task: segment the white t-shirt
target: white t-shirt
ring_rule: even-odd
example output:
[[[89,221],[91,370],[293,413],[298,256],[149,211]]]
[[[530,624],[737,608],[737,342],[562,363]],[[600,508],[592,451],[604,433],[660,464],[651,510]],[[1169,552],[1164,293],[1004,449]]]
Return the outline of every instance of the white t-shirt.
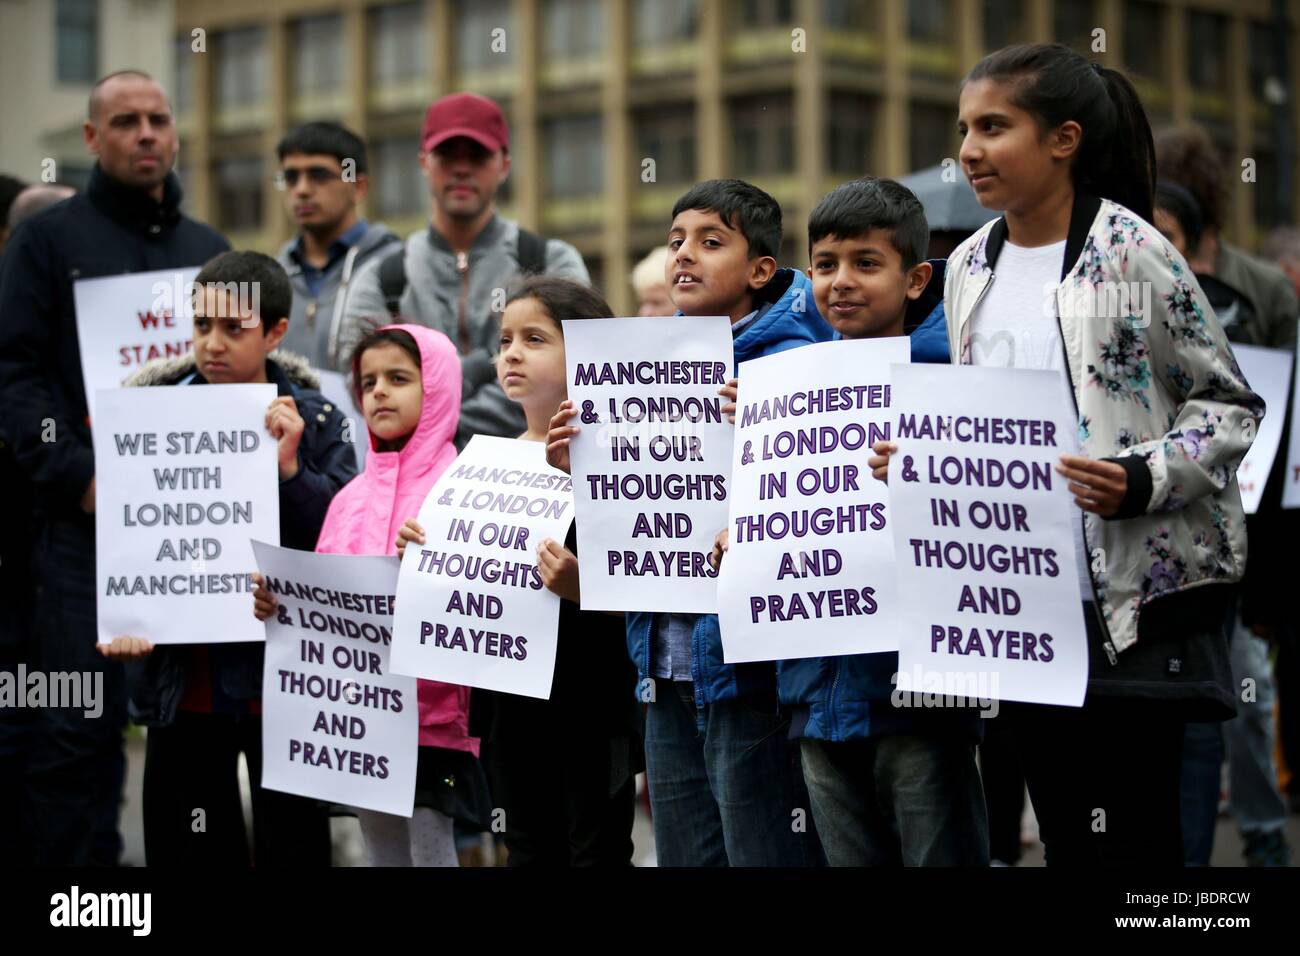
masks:
[[[1076,400],[1071,391],[1064,350],[1056,315],[1054,292],[1059,283],[1066,242],[1062,241],[1050,245],[1031,248],[1017,246],[1007,241],[1000,252],[994,279],[973,312],[971,320],[971,360],[973,365],[1058,371],[1071,413],[1076,411]],[[1081,595],[1085,600],[1094,600],[1080,508],[1071,501],[1075,547]]]

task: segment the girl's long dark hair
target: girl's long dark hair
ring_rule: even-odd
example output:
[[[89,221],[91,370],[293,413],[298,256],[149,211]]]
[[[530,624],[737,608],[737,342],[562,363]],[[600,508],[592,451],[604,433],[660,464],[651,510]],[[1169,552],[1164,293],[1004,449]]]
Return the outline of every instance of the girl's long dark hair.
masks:
[[[1072,119],[1083,129],[1083,138],[1072,165],[1071,173],[1076,189],[1118,202],[1149,222],[1152,218],[1153,194],[1156,172],[1155,151],[1151,129],[1136,89],[1120,71],[1094,65],[1077,52],[1061,44],[1023,44],[1004,48],[986,56],[971,71],[964,82],[990,79],[1008,85],[1012,103],[1035,116],[1042,128],[1050,130]]]

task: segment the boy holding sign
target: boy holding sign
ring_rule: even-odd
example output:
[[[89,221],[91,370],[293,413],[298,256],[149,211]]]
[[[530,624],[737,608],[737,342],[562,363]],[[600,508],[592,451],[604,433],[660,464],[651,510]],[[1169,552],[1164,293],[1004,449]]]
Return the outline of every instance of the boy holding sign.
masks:
[[[795,725],[801,729],[802,763],[818,833],[832,866],[913,865],[988,865],[987,825],[974,749],[979,737],[979,718],[968,709],[911,707],[922,695],[894,693],[897,652],[785,660],[777,663],[781,703],[793,708]],[[922,205],[907,188],[891,180],[868,178],[843,184],[824,197],[811,214],[809,225],[810,276],[817,309],[834,326],[836,340],[909,335],[913,362],[948,363],[942,292],[945,262],[924,260],[929,231]],[[718,565],[727,546],[728,531],[721,533],[712,558]]]
[[[627,646],[638,671],[640,698],[647,703],[646,757],[658,860],[664,866],[797,866],[814,864],[819,856],[813,836],[798,826],[796,811],[807,806],[796,750],[787,741],[790,718],[779,707],[773,663],[725,664],[717,615],[628,613]],[[675,204],[664,271],[671,299],[683,316],[730,316],[736,363],[830,338],[831,330],[815,310],[807,277],[796,271],[776,267],[783,232],[779,204],[764,191],[739,180],[710,180],[693,187]],[[578,431],[567,423],[576,413],[567,401],[550,424],[548,459],[555,467],[568,471],[568,439]],[[722,391],[734,399],[734,383]]]
[[[99,649],[109,658],[141,664],[132,684],[131,713],[136,722],[149,726],[144,785],[146,858],[149,865],[193,865],[197,862],[247,864],[235,768],[241,750],[248,761],[253,795],[256,862],[260,865],[306,864],[329,865],[328,817],[316,802],[260,787],[261,728],[260,701],[264,645],[260,643],[213,645],[154,644],[143,636],[120,636]],[[354,475],[354,456],[341,412],[323,398],[304,359],[275,350],[287,331],[292,294],[285,271],[271,258],[255,252],[228,252],[207,263],[195,279],[194,350],[189,356],[151,361],[126,383],[134,386],[271,383],[279,394],[267,409],[264,427],[277,444],[281,544],[302,550],[313,549],[331,499]],[[256,289],[258,312],[234,289]],[[203,828],[195,828],[194,808],[204,809]]]

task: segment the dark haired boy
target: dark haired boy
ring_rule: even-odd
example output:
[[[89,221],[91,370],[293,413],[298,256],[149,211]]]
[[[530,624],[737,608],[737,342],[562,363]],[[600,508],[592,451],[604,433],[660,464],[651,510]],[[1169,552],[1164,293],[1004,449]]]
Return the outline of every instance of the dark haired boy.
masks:
[[[897,652],[779,661],[777,666],[782,704],[792,708],[813,815],[831,866],[926,865],[988,865],[986,808],[974,754],[980,731],[979,717],[972,708],[920,708],[920,694],[894,693]],[[948,363],[948,341],[942,301],[945,260],[924,261],[929,232],[922,205],[907,188],[889,179],[866,178],[842,184],[818,202],[809,219],[809,270],[816,306],[835,329],[836,340],[909,335],[913,362]]]
[[[133,720],[148,727],[143,797],[146,862],[149,866],[249,865],[236,768],[240,752],[246,757],[252,796],[256,865],[330,865],[328,814],[316,801],[261,788],[261,696],[264,644],[153,645],[145,638],[123,635],[101,649],[106,656],[133,663],[130,709]],[[277,443],[281,546],[313,551],[331,499],[355,474],[355,457],[342,413],[318,391],[318,379],[303,358],[278,349],[289,326],[292,291],[284,270],[269,256],[240,250],[222,254],[205,265],[195,279],[194,350],[190,355],[147,363],[125,383],[129,386],[184,386],[254,383],[273,383],[279,392],[266,411],[265,428]],[[203,828],[195,829],[195,808],[204,809]]]
[[[629,612],[626,637],[642,688],[654,687],[647,709],[646,758],[658,863],[667,866],[809,866],[822,860],[813,828],[796,826],[808,804],[796,748],[788,736],[790,717],[778,704],[775,665],[769,662],[724,664],[717,615]],[[695,185],[675,203],[664,270],[669,293],[680,314],[698,316],[725,315],[731,319],[736,363],[831,338],[831,331],[816,310],[808,277],[795,270],[778,268],[783,219],[778,202],[757,187],[738,180],[712,180]]]
[[[357,211],[369,187],[367,149],[361,137],[335,122],[310,122],[290,131],[276,146],[280,166],[277,184],[283,191],[286,211],[298,228],[298,235],[281,249],[278,258],[293,284],[294,303],[283,347],[306,357],[314,368],[343,371],[348,355],[341,354],[340,335],[351,280],[364,263],[395,248],[400,238],[383,224],[369,224]]]

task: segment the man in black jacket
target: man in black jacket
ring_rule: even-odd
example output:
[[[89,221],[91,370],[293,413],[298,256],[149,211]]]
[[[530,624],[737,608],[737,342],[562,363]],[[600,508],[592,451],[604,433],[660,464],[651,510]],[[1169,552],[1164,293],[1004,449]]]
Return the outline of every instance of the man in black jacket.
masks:
[[[161,87],[145,73],[126,70],[103,78],[92,90],[83,138],[97,160],[86,191],[23,222],[8,240],[0,275],[0,426],[36,496],[37,542],[33,559],[38,589],[34,625],[39,667],[43,672],[103,672],[103,716],[87,719],[83,710],[46,708],[39,713],[37,736],[28,766],[30,818],[21,824],[31,833],[38,865],[114,864],[118,850],[95,837],[115,824],[119,793],[126,700],[122,665],[105,661],[96,651],[94,460],[75,318],[73,283],[78,279],[200,265],[230,247],[217,232],[180,214],[181,190],[172,170],[178,146],[170,105]]]

